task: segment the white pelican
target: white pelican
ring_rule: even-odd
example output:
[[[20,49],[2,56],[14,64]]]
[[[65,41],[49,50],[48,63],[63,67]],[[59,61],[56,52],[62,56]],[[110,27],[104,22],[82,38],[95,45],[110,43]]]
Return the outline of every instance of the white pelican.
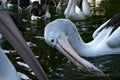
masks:
[[[56,8],[56,12],[62,10],[62,6],[66,6],[69,0],[59,0],[58,4]]]
[[[0,6],[0,32],[11,44],[19,53],[19,54],[23,59],[30,67],[36,75],[37,76],[39,80],[47,80],[47,78],[39,63],[35,57],[33,53],[29,47],[27,46],[26,42],[18,30],[15,24],[9,15],[9,14],[3,6]],[[20,80],[20,78],[18,76],[14,67],[6,56],[1,49],[0,47],[0,65],[1,63],[0,70],[0,80]]]
[[[58,49],[60,51],[72,61],[75,63],[73,64],[78,64],[79,62],[85,64],[85,62],[80,60],[82,59],[78,57],[80,56],[89,57],[95,57],[110,54],[120,54],[120,22],[120,13],[114,16],[103,24],[94,32],[93,36],[94,38],[91,42],[87,43],[84,42],[78,32],[76,27],[70,20],[66,19],[58,19],[54,21],[49,23],[45,28],[44,35],[45,40],[47,44]]]
[[[75,21],[82,20],[86,19],[87,16],[91,16],[89,15],[91,14],[90,7],[87,0],[80,0],[79,5],[80,6],[77,6],[78,0],[69,0],[68,5],[64,13],[65,17]]]
[[[31,4],[29,8],[30,10],[31,16],[31,20],[37,20],[42,18],[47,19],[51,18],[51,13],[50,15],[49,7],[50,5],[55,6],[56,4],[54,0],[41,0],[39,4],[38,0],[34,0]]]
[[[28,8],[30,4],[30,0],[18,0],[17,5],[18,3],[18,9],[19,13],[23,13],[23,10],[28,10]]]

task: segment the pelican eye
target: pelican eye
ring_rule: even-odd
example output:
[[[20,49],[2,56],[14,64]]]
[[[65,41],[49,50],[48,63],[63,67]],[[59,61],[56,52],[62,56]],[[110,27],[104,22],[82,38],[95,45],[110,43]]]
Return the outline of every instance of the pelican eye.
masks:
[[[54,39],[51,39],[51,42],[54,42]]]

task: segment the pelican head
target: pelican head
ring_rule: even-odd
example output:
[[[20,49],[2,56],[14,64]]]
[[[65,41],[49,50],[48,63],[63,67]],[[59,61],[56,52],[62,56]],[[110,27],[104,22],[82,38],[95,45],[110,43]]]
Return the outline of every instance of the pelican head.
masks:
[[[68,34],[68,31],[65,31],[69,29],[70,30],[71,29],[71,25],[67,22],[66,21],[70,21],[66,19],[67,20],[64,20],[65,22],[63,22],[63,24],[60,23],[62,19],[60,20],[55,21],[56,23],[58,26],[56,26],[55,25],[53,20],[53,22],[49,24],[45,27],[45,31],[44,36],[46,41],[51,47],[55,47],[56,46],[58,41],[57,41],[60,36],[61,33],[64,32],[66,33],[64,34]],[[70,27],[68,29],[64,29],[67,28],[63,26],[66,25]],[[75,24],[70,23],[73,25]],[[50,27],[47,26],[52,26]],[[57,27],[60,26],[62,27]],[[49,34],[48,35],[48,33],[49,33]],[[54,35],[54,33],[55,33],[55,34]]]

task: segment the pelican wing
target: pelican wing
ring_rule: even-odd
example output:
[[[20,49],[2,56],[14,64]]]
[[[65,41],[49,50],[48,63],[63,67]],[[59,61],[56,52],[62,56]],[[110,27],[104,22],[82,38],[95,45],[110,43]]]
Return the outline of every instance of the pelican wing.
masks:
[[[106,29],[110,27],[114,27],[111,33],[115,31],[113,30],[116,30],[119,25],[120,19],[120,13],[117,14],[108,20],[104,23],[94,32],[92,36],[93,36],[94,40],[96,37],[97,35],[98,37],[98,34],[102,32],[103,29]],[[103,36],[104,38],[104,35]]]
[[[105,28],[106,24],[110,21],[110,19],[104,23],[98,28],[94,31],[93,36],[92,34],[93,39],[95,39],[101,31]]]
[[[115,31],[113,27],[113,30],[111,31],[112,33],[111,32],[110,36],[107,41],[107,43],[110,48],[119,48],[120,46],[120,27],[118,27]],[[119,21],[119,23],[120,23],[120,22]],[[120,26],[120,25],[119,24],[119,26]]]

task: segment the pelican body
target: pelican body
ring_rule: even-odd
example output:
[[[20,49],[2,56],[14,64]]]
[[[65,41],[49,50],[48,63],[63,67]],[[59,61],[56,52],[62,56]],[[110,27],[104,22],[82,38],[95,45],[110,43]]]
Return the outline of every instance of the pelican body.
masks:
[[[51,15],[49,11],[49,5],[55,6],[56,5],[54,0],[31,0],[32,2],[30,7],[29,7],[31,15],[31,20],[37,20],[42,18],[46,19],[51,18]]]
[[[118,14],[114,16],[99,27],[93,34],[93,38],[94,38],[91,42],[85,43],[82,39],[78,32],[77,28],[76,27],[70,20],[66,19],[58,19],[54,21],[49,23],[45,28],[45,30],[44,35],[46,43],[51,46],[56,48],[72,61],[75,64],[81,62],[79,63],[84,64],[86,65],[84,61],[79,58],[80,56],[87,57],[96,57],[105,55],[114,54],[120,54],[120,22],[120,13],[118,13]]]
[[[65,17],[67,18],[75,21],[84,20],[89,16],[90,16],[90,13],[91,15],[90,7],[87,0],[73,0],[69,0],[68,5],[64,13]],[[77,5],[78,1],[79,1],[79,5]]]
[[[21,80],[17,73],[16,69],[14,67],[5,54],[0,47],[0,65],[1,63],[0,68],[1,68],[0,71],[0,80]]]

